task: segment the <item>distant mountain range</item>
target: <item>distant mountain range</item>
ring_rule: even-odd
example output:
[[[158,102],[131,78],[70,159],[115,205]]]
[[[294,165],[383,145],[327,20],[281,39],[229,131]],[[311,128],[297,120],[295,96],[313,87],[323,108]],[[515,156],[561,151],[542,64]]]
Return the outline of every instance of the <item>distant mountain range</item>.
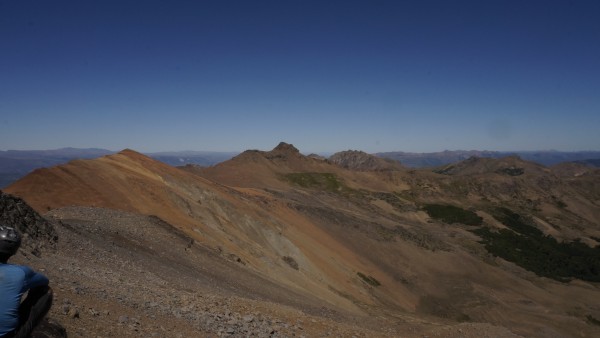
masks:
[[[0,151],[0,188],[5,187],[11,183],[22,177],[35,169],[45,167],[49,167],[64,163],[74,159],[92,159],[114,153],[115,152],[104,149],[88,148],[90,149],[66,148],[51,150],[40,150],[22,151],[16,150]]]
[[[600,167],[600,158],[595,158],[597,159],[590,159],[578,161],[574,161],[581,164],[597,167]]]
[[[523,159],[544,165],[549,166],[564,162],[575,162],[596,167],[600,167],[600,151],[563,152],[559,151],[519,151],[511,152],[464,150],[426,153],[394,152],[385,152],[373,154],[381,158],[395,160],[408,167],[416,168],[441,166],[465,160],[471,157],[492,158],[499,158],[516,155]],[[40,150],[22,151],[16,150],[0,151],[0,188],[5,187],[34,170],[38,168],[55,166],[76,159],[91,159],[116,153],[110,150],[95,148],[62,148],[51,150]],[[238,152],[190,151],[181,151],[177,152],[164,152],[146,153],[144,154],[164,163],[174,166],[180,166],[191,164],[202,166],[211,166],[230,159],[239,154]],[[336,162],[335,154],[329,159]]]
[[[145,154],[164,163],[175,166],[179,166],[189,164],[194,164],[204,166],[210,166],[230,159],[240,153],[238,152],[224,152],[202,151],[183,151],[179,152],[167,152],[147,153]]]
[[[525,160],[535,162],[545,166],[549,166],[564,162],[582,161],[589,165],[599,166],[600,158],[600,151],[583,151],[573,152],[551,151],[517,151],[509,152],[472,150],[468,151],[459,150],[457,151],[449,151],[426,153],[394,152],[383,152],[375,154],[380,157],[392,159],[400,162],[406,166],[415,168],[440,166],[465,160],[471,157],[492,158],[501,158],[515,155]]]

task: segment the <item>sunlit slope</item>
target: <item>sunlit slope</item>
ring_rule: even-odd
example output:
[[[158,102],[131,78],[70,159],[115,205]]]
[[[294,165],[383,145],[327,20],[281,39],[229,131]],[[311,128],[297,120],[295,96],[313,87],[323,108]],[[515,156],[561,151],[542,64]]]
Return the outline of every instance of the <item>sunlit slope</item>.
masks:
[[[250,190],[235,190],[156,161],[130,150],[126,150],[116,154],[93,160],[74,161],[61,166],[37,170],[8,188],[7,192],[22,197],[36,209],[42,212],[51,209],[74,205],[103,207],[130,211],[148,215],[155,215],[189,234],[194,240],[222,251],[223,255],[240,262],[240,268],[252,269],[295,290],[299,290],[350,311],[359,311],[353,300],[368,304],[375,302],[356,273],[373,269],[368,263],[349,250],[344,243],[319,227],[307,217],[265,192]],[[401,307],[414,308],[416,298],[409,292],[401,293],[391,299]],[[388,287],[381,288],[386,293],[398,294],[402,287]]]
[[[558,238],[570,240],[581,239],[585,241],[600,234],[600,188],[598,179],[600,170],[591,168],[584,171],[578,170],[569,175],[562,167],[550,168],[512,156],[498,159],[480,158],[473,158],[433,170],[433,172],[419,171],[411,183],[413,194],[419,199],[430,202],[437,201],[462,205],[471,208],[486,208],[498,206],[507,207],[534,218],[541,230]]]
[[[129,150],[96,160],[71,162],[67,165],[36,171],[7,189],[22,197],[39,210],[72,205],[93,205],[158,216],[191,236],[196,242],[213,249],[236,262],[238,267],[258,274],[292,291],[306,295],[307,299],[320,299],[339,310],[395,318],[402,322],[447,323],[461,321],[490,322],[528,336],[592,334],[597,329],[587,318],[600,318],[594,299],[600,295],[596,283],[574,279],[568,282],[542,277],[538,273],[491,254],[482,243],[482,229],[505,230],[517,236],[538,236],[538,230],[561,241],[581,240],[589,246],[597,245],[595,238],[600,238],[597,201],[590,200],[579,184],[567,181],[546,169],[515,158],[488,161],[470,160],[437,170],[406,170],[370,171],[345,169],[326,160],[303,156],[293,146],[283,143],[271,151],[247,151],[231,160],[209,168],[173,168]],[[504,209],[523,216],[527,233],[498,216]],[[431,216],[430,210],[454,206],[460,215]]]
[[[563,284],[537,277],[536,273],[494,257],[479,243],[482,239],[472,232],[477,228],[508,229],[499,219],[498,212],[506,209],[525,218],[530,226],[560,241],[580,240],[594,247],[600,234],[597,202],[586,197],[590,193],[562,179],[547,168],[515,157],[496,159],[472,159],[434,170],[407,170],[403,169],[383,171],[347,170],[326,161],[312,167],[294,165],[274,154],[270,152],[252,152],[252,161],[239,157],[214,167],[193,172],[222,183],[257,188],[244,190],[257,192],[262,184],[264,194],[287,202],[288,206],[300,212],[349,248],[372,269],[366,272],[382,285],[391,285],[418,298],[413,311],[456,320],[488,321],[519,328],[521,333],[532,335],[549,325],[571,332],[587,327],[585,317],[564,315],[564,309],[586,308],[592,312],[588,297],[598,293],[576,283]],[[429,205],[452,205],[478,216],[482,221],[476,226],[433,219],[423,210]],[[251,168],[243,181],[235,179],[235,171],[245,167]],[[293,151],[298,160],[310,160]],[[379,285],[371,289],[372,296],[377,294]],[[385,303],[385,297],[377,297],[379,304]],[[548,311],[541,318],[538,311]],[[263,178],[268,176],[275,185]],[[552,328],[544,334],[553,334]]]

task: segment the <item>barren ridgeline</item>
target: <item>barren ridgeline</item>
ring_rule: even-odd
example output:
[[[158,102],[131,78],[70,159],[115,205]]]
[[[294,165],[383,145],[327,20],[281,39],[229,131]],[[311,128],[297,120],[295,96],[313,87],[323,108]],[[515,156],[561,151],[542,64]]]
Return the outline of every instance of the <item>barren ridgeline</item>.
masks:
[[[130,150],[92,160],[76,160],[64,165],[36,170],[5,189],[5,193],[20,197],[38,213],[47,226],[35,226],[47,235],[27,238],[37,254],[20,254],[18,261],[44,271],[53,285],[57,296],[49,318],[65,327],[70,336],[125,336],[192,337],[215,336],[313,337],[438,336],[460,337],[561,336],[595,336],[600,334],[600,248],[598,169],[549,168],[513,157],[497,159],[472,159],[433,169],[412,169],[356,151],[339,153],[327,159],[303,155],[291,145],[282,143],[271,151],[247,151],[214,167],[173,167]],[[33,216],[22,216],[25,230]]]

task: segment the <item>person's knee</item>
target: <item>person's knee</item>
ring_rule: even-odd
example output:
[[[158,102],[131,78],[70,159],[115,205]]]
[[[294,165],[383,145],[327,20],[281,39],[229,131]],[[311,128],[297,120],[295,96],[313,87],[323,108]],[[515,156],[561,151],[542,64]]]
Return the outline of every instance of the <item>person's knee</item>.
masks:
[[[48,308],[52,305],[53,299],[53,291],[51,287],[48,287],[47,294],[47,298],[48,298],[47,302],[48,304]]]
[[[29,313],[33,308],[35,312],[47,312],[50,307],[51,307],[53,299],[53,291],[51,287],[47,286],[41,286],[34,288],[30,289],[27,298],[21,303],[22,309],[21,313],[25,314]]]
[[[46,293],[51,300],[53,297],[53,289],[49,286],[47,286],[47,290]]]
[[[52,297],[53,293],[53,291],[51,287],[47,285],[43,285],[45,286],[40,286],[33,288],[30,289],[28,293],[30,296],[31,294],[33,298],[38,298],[43,297],[48,295],[48,296]]]
[[[51,287],[50,286],[46,286],[42,289],[38,291],[40,292],[38,303],[39,302],[43,303],[42,308],[47,309],[49,309],[52,304],[53,298],[53,291]]]

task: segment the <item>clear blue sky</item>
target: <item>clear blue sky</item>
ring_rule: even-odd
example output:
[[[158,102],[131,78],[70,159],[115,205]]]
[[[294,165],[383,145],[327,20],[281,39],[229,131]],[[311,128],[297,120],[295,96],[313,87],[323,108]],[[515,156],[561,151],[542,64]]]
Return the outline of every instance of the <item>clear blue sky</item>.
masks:
[[[117,150],[127,147],[141,151],[192,150],[236,151],[273,148],[280,140],[292,143],[303,152],[326,152],[355,149],[371,152],[385,151],[496,150],[600,150],[600,1],[485,1],[283,1],[148,1],[118,1],[0,0],[0,150],[98,147]]]

